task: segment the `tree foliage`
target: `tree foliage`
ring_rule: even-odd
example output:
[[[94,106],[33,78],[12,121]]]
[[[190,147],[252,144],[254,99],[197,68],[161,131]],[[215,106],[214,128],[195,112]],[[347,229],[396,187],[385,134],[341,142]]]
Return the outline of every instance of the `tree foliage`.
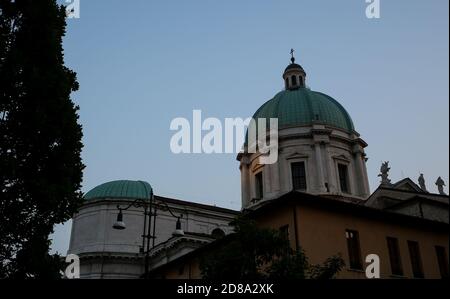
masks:
[[[65,34],[66,20],[65,8],[57,4],[55,0],[0,0],[0,277],[14,277],[18,278],[35,277],[55,277],[59,263],[59,258],[48,254],[50,243],[49,236],[53,231],[54,225],[69,220],[81,203],[82,195],[80,191],[83,166],[80,156],[82,148],[82,131],[78,121],[77,108],[70,98],[70,94],[78,89],[76,74],[64,65],[62,39]]]
[[[225,279],[301,279],[333,279],[345,264],[343,260],[338,254],[329,258],[322,264],[313,265],[309,263],[308,259],[302,249],[296,251],[291,248],[289,241],[280,231],[264,228],[258,228],[253,221],[243,218],[237,218],[232,224],[235,230],[233,234],[225,237],[221,245],[214,248],[204,256],[200,263],[200,268],[203,278],[216,280]]]

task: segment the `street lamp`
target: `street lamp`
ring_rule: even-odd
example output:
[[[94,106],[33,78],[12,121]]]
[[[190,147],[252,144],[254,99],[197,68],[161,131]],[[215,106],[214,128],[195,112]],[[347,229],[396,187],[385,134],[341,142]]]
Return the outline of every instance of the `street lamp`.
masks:
[[[145,253],[145,265],[143,278],[148,278],[149,268],[150,239],[152,241],[152,249],[155,245],[155,241],[156,215],[156,210],[159,204],[155,204],[153,192],[151,190],[150,199],[151,200],[147,201],[139,198],[130,203],[129,205],[122,209],[118,204],[117,208],[120,212],[117,214],[117,218],[113,225],[113,228],[119,230],[123,230],[127,227],[123,219],[123,210],[127,210],[131,207],[144,207],[144,224],[142,238],[142,252]],[[172,235],[175,236],[184,236],[184,232],[181,228],[181,220],[179,219],[183,217],[182,213],[178,216],[174,214],[166,202],[162,201],[160,202],[166,207],[162,208],[168,210],[172,217],[177,218],[176,228]],[[153,220],[153,226],[151,225]]]
[[[113,228],[118,230],[122,230],[126,228],[125,223],[123,221],[123,216],[122,209],[119,208],[119,213],[118,213],[116,222],[113,224]]]
[[[180,217],[177,217],[176,228],[174,232],[173,231],[173,236],[184,236],[184,232],[181,228],[181,224]]]

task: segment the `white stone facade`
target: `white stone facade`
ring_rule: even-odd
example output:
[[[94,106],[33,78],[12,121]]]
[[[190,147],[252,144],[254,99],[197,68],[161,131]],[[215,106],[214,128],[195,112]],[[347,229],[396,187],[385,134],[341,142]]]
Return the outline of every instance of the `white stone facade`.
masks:
[[[123,219],[127,228],[123,230],[117,230],[112,227],[117,217],[118,212],[117,205],[124,207],[133,201],[126,199],[99,199],[87,201],[73,218],[71,237],[68,253],[79,254],[81,261],[81,278],[138,278],[143,272],[142,236],[144,224],[143,208],[133,207],[123,211]],[[173,212],[177,215],[182,214],[181,222],[183,231],[201,234],[210,235],[216,229],[220,229],[226,234],[230,233],[232,229],[229,224],[239,212],[221,208],[155,196],[156,201],[165,201]],[[158,209],[156,218],[155,245],[167,241],[175,230],[177,218],[172,217],[168,210]]]
[[[255,178],[257,173],[262,172],[263,182],[263,195],[261,200],[272,199],[293,190],[291,167],[292,163],[304,161],[306,170],[306,190],[301,191],[314,194],[340,195],[364,199],[368,197],[370,193],[366,165],[366,156],[364,149],[367,145],[356,132],[350,133],[343,130],[325,125],[318,122],[310,126],[299,126],[280,129],[278,133],[278,160],[275,164],[259,165],[260,153],[246,153],[237,155],[240,162],[242,193],[242,209],[249,207],[258,202]],[[348,192],[343,192],[340,188],[338,168],[339,163],[347,166]]]

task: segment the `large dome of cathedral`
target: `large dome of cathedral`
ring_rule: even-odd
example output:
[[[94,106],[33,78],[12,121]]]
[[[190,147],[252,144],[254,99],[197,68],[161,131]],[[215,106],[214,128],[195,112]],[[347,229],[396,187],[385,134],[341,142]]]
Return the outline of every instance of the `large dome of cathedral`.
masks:
[[[354,126],[351,117],[343,107],[333,98],[325,94],[311,90],[305,87],[289,90],[284,90],[276,94],[273,98],[262,105],[256,112],[253,117],[256,121],[257,118],[278,118],[278,124],[279,128],[310,125],[313,123],[321,123],[326,125],[344,130],[350,133],[354,131]]]
[[[366,155],[363,149],[368,145],[355,130],[353,122],[349,114],[339,102],[324,93],[313,91],[306,86],[306,73],[303,67],[296,62],[291,49],[291,62],[285,69],[282,76],[285,88],[264,104],[254,113],[244,144],[244,150],[236,156],[240,163],[242,190],[242,205],[244,209],[258,207],[260,201],[271,200],[293,190],[314,194],[338,195],[347,197],[366,198],[370,193],[366,165]],[[258,126],[261,121],[266,121],[266,132],[259,136]],[[277,119],[278,127],[273,127],[269,119]],[[261,141],[265,143],[265,152],[260,150]]]

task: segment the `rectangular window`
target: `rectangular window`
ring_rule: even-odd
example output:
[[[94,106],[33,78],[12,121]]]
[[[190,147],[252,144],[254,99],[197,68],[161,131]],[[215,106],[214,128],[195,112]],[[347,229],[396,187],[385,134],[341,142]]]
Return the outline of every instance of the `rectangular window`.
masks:
[[[346,235],[348,251],[349,256],[350,266],[351,269],[362,270],[361,252],[360,247],[359,234],[357,231],[351,230],[346,230]]]
[[[387,237],[387,242],[390,261],[391,269],[392,274],[402,276],[403,274],[403,270],[402,266],[400,253],[398,239],[396,238],[391,237]]]
[[[292,175],[293,189],[296,190],[306,190],[307,187],[306,180],[305,162],[293,162],[295,163],[291,163],[291,171]]]
[[[442,278],[447,279],[449,278],[449,266],[446,251],[445,247],[441,246],[435,246],[436,254],[440,272]]]
[[[260,172],[255,175],[255,187],[256,199],[261,199],[263,196],[263,181],[262,172]]]
[[[408,241],[408,245],[410,257],[412,268],[413,273],[413,277],[418,278],[424,278],[422,263],[419,246],[419,243],[415,241]]]
[[[338,164],[338,169],[340,186],[340,190],[345,193],[349,193],[348,180],[348,169],[347,165],[342,164]]]

